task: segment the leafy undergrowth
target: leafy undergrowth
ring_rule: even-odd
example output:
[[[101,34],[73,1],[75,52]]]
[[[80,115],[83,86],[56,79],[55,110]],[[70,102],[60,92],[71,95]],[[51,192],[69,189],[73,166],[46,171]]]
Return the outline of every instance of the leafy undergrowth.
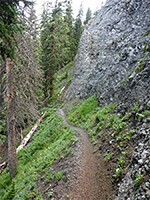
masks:
[[[98,156],[103,156],[109,171],[111,172],[114,181],[117,182],[121,180],[125,174],[130,159],[131,145],[132,136],[135,131],[130,128],[129,124],[132,113],[132,109],[123,116],[117,114],[117,106],[113,105],[114,104],[107,105],[102,108],[98,107],[98,104],[96,100],[95,95],[83,102],[81,101],[76,101],[71,109],[67,109],[67,119],[71,124],[82,127],[87,131],[92,142],[95,146],[94,151]]]
[[[54,162],[57,158],[63,158],[67,156],[72,150],[71,145],[76,139],[74,131],[67,127],[63,126],[62,119],[55,114],[56,109],[52,108],[48,108],[46,115],[43,120],[39,127],[36,134],[32,139],[25,149],[22,149],[18,154],[19,166],[18,166],[16,175],[12,181],[10,180],[8,170],[7,168],[0,176],[0,200],[6,200],[11,199],[15,200],[20,199],[18,200],[32,199],[43,200],[42,195],[39,193],[37,181],[43,176],[46,182],[50,183],[57,179],[60,179],[62,175],[62,171],[56,171],[58,172],[53,171],[51,167]],[[49,197],[50,193],[46,193],[47,197]]]
[[[97,103],[96,98],[97,97],[93,96],[89,98],[85,101],[84,102],[80,100],[76,100],[74,103],[74,105],[67,111],[67,115],[68,115],[67,119],[71,124],[82,127],[84,124],[89,118],[92,114],[93,113],[95,112],[96,108],[98,108],[98,101]]]

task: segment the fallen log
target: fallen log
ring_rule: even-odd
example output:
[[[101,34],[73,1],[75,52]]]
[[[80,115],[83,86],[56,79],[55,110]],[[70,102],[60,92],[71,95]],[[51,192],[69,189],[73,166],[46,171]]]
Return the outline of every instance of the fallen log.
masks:
[[[17,149],[17,154],[18,152],[19,151],[24,148],[30,139],[31,137],[34,133],[38,127],[46,113],[47,112],[45,112],[40,119],[39,119],[31,130],[22,141],[20,145],[19,145]]]
[[[18,154],[18,150],[19,151],[24,148],[30,139],[31,137],[37,129],[42,120],[46,113],[45,111],[44,113],[41,117],[36,123],[32,129],[31,130],[22,141],[20,145],[18,147],[16,151],[17,151]],[[7,166],[7,162],[4,162],[0,164],[0,175],[1,173]]]
[[[2,162],[4,163],[0,164],[0,168],[4,168],[6,164],[7,166],[7,163],[6,162]]]
[[[0,164],[0,175],[3,171],[7,166],[7,162],[2,162],[4,163]]]

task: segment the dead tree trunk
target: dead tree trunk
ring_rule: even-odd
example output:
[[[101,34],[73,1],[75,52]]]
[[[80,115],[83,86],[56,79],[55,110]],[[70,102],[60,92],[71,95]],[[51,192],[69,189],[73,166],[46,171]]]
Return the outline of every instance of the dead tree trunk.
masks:
[[[5,67],[6,65],[4,61],[2,61],[2,64],[0,66],[0,120],[4,120],[4,116],[5,117],[3,113],[4,109],[4,104],[3,106],[4,100],[3,92],[4,90],[4,83],[3,78],[5,70]],[[1,160],[2,162],[6,160],[8,153],[7,149],[8,150],[7,138],[6,131],[5,133],[3,129],[1,133],[0,131],[0,134],[2,134],[6,135],[6,138],[4,143],[0,145]],[[6,124],[2,123],[3,126],[6,126],[4,125]]]
[[[9,169],[10,177],[12,178],[14,177],[16,168],[18,164],[17,156],[16,151],[15,131],[15,124],[14,126],[15,121],[14,112],[14,101],[13,84],[13,66],[14,66],[12,62],[11,58],[7,58],[6,65],[6,69],[7,75],[6,79],[7,91],[7,127],[8,145],[8,159]]]
[[[2,115],[3,107],[3,101],[4,103],[3,94],[3,83],[2,79],[4,74],[4,68],[3,64],[4,66],[3,62],[1,65],[0,63],[0,120],[4,119],[3,118],[3,113]]]

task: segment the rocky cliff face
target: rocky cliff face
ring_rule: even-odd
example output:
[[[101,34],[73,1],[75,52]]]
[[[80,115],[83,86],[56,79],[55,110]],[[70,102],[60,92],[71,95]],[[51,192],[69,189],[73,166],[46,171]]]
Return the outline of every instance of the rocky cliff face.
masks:
[[[65,98],[70,100],[74,98],[86,98],[95,94],[101,106],[112,103],[117,103],[118,107],[118,114],[124,114],[128,109],[138,103],[139,107],[138,110],[133,113],[132,125],[131,125],[135,132],[132,138],[132,148],[133,148],[130,165],[127,168],[127,172],[123,180],[118,186],[118,192],[115,200],[141,200],[150,199],[150,125],[149,127],[150,117],[148,113],[147,118],[142,118],[145,111],[150,110],[150,0],[107,0],[105,6],[101,9],[96,17],[86,26],[81,38],[77,56],[76,57],[76,65],[72,82],[66,93]],[[139,184],[138,190],[134,188],[136,184]]]
[[[126,102],[127,104],[142,100],[150,94],[150,62],[148,56],[150,56],[150,0],[108,0],[105,5],[100,11],[96,17],[90,21],[90,23],[86,26],[81,38],[77,56],[76,57],[76,65],[73,79],[71,85],[66,94],[66,99],[71,99],[81,97],[88,97],[92,95],[96,95],[100,103],[104,104],[112,102]],[[141,60],[144,56],[147,58]],[[140,66],[138,70],[138,65]]]

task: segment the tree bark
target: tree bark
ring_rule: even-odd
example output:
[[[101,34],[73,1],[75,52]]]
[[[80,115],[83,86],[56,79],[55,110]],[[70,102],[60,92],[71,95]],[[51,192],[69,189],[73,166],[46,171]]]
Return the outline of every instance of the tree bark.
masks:
[[[11,179],[13,178],[15,174],[16,168],[18,165],[18,163],[16,151],[16,146],[15,131],[15,127],[14,122],[15,124],[14,109],[14,101],[13,84],[13,66],[14,66],[12,62],[11,58],[7,58],[6,65],[6,70],[7,74],[6,78],[7,92],[7,127],[8,145],[8,157],[9,171]]]
[[[4,68],[3,64],[0,64],[0,120],[3,119],[2,110],[3,112],[3,101],[4,103],[3,94],[3,85],[2,80],[4,72]]]
[[[0,66],[0,120],[3,120],[4,118],[4,113],[3,115],[4,108],[4,104],[3,106],[4,101],[4,97],[3,92],[4,88],[4,84],[2,78],[3,80],[3,76],[5,71],[5,67],[6,65],[4,61],[2,61],[2,64]],[[8,151],[7,136],[6,134],[3,130],[0,134],[2,134],[6,135],[6,138],[4,143],[0,145],[1,156],[1,160],[2,162],[5,161],[8,155]]]

